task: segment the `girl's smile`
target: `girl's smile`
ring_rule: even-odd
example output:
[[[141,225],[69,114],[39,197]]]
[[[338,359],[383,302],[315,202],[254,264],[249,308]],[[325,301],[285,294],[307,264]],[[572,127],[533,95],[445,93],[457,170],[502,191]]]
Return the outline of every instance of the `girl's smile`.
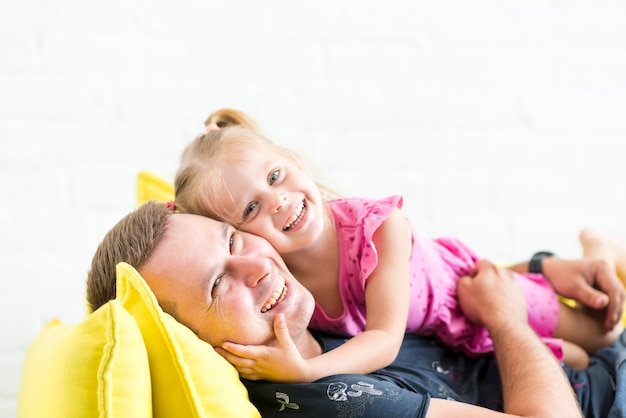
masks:
[[[283,228],[283,231],[290,231],[297,230],[299,225],[301,224],[305,217],[307,212],[306,207],[306,201],[302,200],[296,207],[296,211],[292,214],[287,222]]]

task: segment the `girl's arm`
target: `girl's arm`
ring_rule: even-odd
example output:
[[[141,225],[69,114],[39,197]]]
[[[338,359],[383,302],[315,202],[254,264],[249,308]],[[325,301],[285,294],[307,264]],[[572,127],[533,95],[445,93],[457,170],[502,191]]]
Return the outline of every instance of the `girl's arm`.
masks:
[[[329,375],[340,373],[352,373],[361,374],[368,373],[389,365],[397,355],[405,332],[409,307],[410,288],[409,283],[409,261],[412,251],[412,230],[410,224],[399,209],[395,208],[390,215],[374,234],[373,239],[378,256],[378,265],[367,280],[365,289],[366,303],[366,328],[364,332],[354,337],[339,347],[309,360],[311,367],[310,381]]]
[[[279,347],[257,346],[249,346],[227,343],[215,349],[236,367],[242,377],[255,380],[264,379],[282,382],[311,382],[326,376],[343,373],[365,374],[389,365],[397,355],[405,332],[409,305],[409,261],[412,251],[412,232],[410,224],[397,207],[374,234],[373,239],[378,255],[378,264],[366,282],[365,294],[367,314],[365,331],[351,339],[341,346],[323,354],[309,359],[303,359],[288,334],[283,320],[278,316],[274,325]]]

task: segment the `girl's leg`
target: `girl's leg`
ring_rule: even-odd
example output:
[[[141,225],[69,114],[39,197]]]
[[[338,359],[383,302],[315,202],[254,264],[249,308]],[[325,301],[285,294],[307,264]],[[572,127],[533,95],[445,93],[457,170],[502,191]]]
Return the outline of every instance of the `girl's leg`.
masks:
[[[613,330],[607,332],[604,327],[603,320],[595,315],[590,311],[583,308],[572,308],[560,302],[559,307],[559,318],[554,337],[563,339],[579,346],[589,354],[593,354],[598,350],[609,345],[615,341],[624,329],[624,324],[620,321]]]

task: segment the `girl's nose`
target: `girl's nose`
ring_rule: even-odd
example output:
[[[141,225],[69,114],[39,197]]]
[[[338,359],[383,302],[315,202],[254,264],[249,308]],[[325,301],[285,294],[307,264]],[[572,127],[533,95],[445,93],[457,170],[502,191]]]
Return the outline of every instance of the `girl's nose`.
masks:
[[[287,193],[283,192],[280,192],[276,194],[276,200],[273,206],[274,206],[274,213],[278,213],[281,209],[285,203],[287,198]]]

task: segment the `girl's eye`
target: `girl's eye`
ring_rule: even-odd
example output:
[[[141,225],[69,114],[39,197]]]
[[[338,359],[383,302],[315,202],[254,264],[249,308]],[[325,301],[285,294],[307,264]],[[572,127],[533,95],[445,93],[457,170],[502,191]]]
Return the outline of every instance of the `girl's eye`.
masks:
[[[279,178],[280,170],[274,170],[268,177],[268,184],[271,185]]]
[[[248,217],[256,208],[258,204],[258,202],[252,202],[245,208],[244,213],[244,220],[248,218]]]

